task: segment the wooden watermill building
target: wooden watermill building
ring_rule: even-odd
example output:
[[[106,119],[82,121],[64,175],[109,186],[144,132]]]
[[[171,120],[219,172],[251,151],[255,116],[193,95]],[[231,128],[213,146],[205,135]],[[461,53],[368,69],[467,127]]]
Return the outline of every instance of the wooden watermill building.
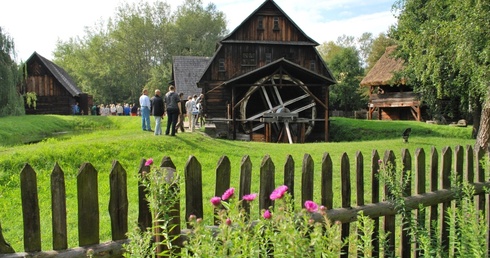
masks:
[[[421,102],[411,86],[407,85],[404,80],[393,81],[394,73],[401,71],[403,68],[403,60],[395,58],[391,56],[397,46],[389,46],[383,55],[363,79],[360,84],[362,87],[370,87],[368,110],[368,119],[372,119],[375,111],[379,120],[412,120],[421,121],[422,117]]]
[[[78,87],[74,81],[64,69],[42,56],[35,51],[27,60],[25,64],[24,75],[24,80],[19,88],[20,93],[24,95],[28,92],[35,92],[37,97],[36,108],[30,107],[26,105],[26,114],[51,114],[68,115],[72,114],[72,109],[75,104],[79,103],[80,112],[84,114],[89,114],[89,108],[92,104],[92,96],[82,92]]]
[[[219,42],[217,50],[210,61],[198,83],[204,94],[204,110],[208,121],[212,121],[232,139],[237,139],[276,142],[328,141],[328,108],[329,86],[337,82],[315,48],[319,44],[306,35],[288,15],[272,0],[266,0],[233,31]]]

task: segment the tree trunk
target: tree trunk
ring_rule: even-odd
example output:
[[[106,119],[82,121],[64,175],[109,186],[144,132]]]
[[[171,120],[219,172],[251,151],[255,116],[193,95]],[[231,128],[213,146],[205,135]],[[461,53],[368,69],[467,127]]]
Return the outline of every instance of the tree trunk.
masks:
[[[490,139],[490,100],[487,98],[482,109],[480,123],[478,134],[476,141],[476,144],[484,149],[487,149]]]
[[[480,123],[482,112],[482,103],[479,101],[475,99],[474,98],[475,106],[474,104],[473,118],[473,125],[472,138],[475,139],[477,138],[479,130]]]

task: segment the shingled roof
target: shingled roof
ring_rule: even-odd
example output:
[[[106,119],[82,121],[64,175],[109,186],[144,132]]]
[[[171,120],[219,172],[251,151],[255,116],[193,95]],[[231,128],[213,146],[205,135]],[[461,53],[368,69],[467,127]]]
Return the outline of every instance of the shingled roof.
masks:
[[[360,83],[361,86],[372,86],[389,85],[393,83],[392,80],[395,72],[402,71],[404,62],[402,59],[396,59],[393,57],[391,55],[396,48],[396,46],[391,46],[386,48],[385,52],[368,73],[363,79]],[[400,84],[404,84],[404,80],[397,83]]]
[[[77,96],[82,93],[83,93],[81,89],[77,87],[76,83],[74,81],[65,70],[57,65],[51,61],[42,56],[36,52],[34,52],[29,59],[25,62],[28,63],[34,58],[38,58],[40,61],[59,82],[73,97]]]
[[[197,84],[208,65],[211,59],[210,57],[184,56],[173,56],[173,66],[172,75],[174,83],[178,93],[183,92],[185,97],[196,94],[198,95],[201,93],[201,89],[197,87]]]

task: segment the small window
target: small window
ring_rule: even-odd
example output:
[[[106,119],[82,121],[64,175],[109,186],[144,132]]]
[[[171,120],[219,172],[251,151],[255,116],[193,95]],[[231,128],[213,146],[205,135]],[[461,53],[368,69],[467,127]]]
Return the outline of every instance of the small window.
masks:
[[[219,61],[219,70],[217,71],[222,72],[226,71],[225,68],[225,62],[224,58],[220,58]]]
[[[315,71],[316,71],[316,64],[315,60],[311,60],[310,63],[310,70]]]
[[[272,62],[272,53],[268,52],[269,53],[265,53],[265,63],[267,64]]]
[[[258,19],[258,24],[257,28],[258,30],[262,30],[264,29],[263,24],[263,16],[259,16]]]
[[[279,30],[279,17],[274,17],[273,23],[274,25],[273,30]]]
[[[243,52],[242,55],[242,66],[255,66],[256,64],[256,56],[254,52]]]

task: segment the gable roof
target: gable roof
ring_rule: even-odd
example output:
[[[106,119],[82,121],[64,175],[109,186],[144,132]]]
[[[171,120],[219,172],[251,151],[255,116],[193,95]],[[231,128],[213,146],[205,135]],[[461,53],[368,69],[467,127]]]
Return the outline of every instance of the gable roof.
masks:
[[[35,52],[27,59],[26,64],[31,62],[35,58],[37,58],[65,89],[74,97],[79,95],[83,93],[81,89],[78,87],[74,81],[65,70],[51,61],[42,56],[36,52]]]
[[[396,59],[393,57],[391,55],[396,48],[396,46],[391,46],[386,48],[385,52],[368,73],[363,79],[360,83],[361,86],[372,86],[389,85],[393,83],[392,80],[395,72],[402,71],[404,62],[402,59]],[[405,81],[400,81],[399,84],[405,84]]]
[[[185,97],[199,93],[201,90],[197,87],[197,83],[200,79],[207,67],[212,58],[208,57],[188,56],[174,56],[173,59],[172,77],[178,92],[183,92],[185,95]]]
[[[303,67],[284,58],[280,58],[275,61],[244,74],[227,81],[223,83],[223,85],[238,84],[248,84],[249,86],[250,81],[257,81],[264,77],[269,75],[273,73],[277,70],[281,68],[282,69],[290,74],[294,74],[296,78],[300,80],[306,84],[313,84],[318,83],[330,85],[337,83],[334,78],[330,78],[314,72]]]
[[[281,13],[300,33],[304,35],[304,37],[308,39],[308,40],[311,45],[318,46],[319,44],[314,40],[304,33],[304,32],[287,14],[272,0],[266,0],[254,11],[239,25],[230,33],[221,40],[221,42],[225,42],[230,41],[230,37],[241,27],[247,22],[265,6],[270,3],[271,4],[281,12]],[[261,41],[259,42],[263,43],[265,42]],[[282,45],[285,42],[281,42]]]

